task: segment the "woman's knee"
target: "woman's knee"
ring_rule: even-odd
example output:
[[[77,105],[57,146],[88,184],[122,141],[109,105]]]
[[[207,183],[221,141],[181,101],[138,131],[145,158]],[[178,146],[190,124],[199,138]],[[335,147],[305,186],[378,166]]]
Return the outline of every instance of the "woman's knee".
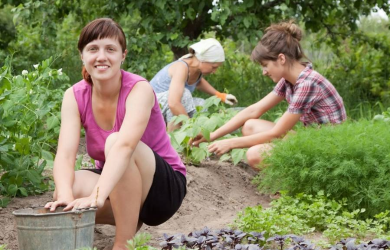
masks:
[[[73,186],[73,196],[75,199],[84,197],[89,196],[92,192],[100,176],[100,175],[97,174],[93,172],[86,170],[80,170],[75,172],[75,178]]]
[[[75,178],[74,183],[72,188],[72,192],[73,196],[75,199],[88,196],[92,191],[99,177],[98,175],[92,172],[84,170],[80,170],[75,172]],[[53,200],[58,200],[58,195],[56,187],[53,193]]]

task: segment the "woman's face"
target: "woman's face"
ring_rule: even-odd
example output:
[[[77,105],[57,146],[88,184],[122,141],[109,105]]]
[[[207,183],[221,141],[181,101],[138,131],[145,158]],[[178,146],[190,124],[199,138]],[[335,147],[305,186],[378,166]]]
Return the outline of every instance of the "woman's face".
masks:
[[[101,39],[95,40],[87,44],[84,48],[81,54],[81,58],[88,73],[91,75],[93,82],[100,81],[110,80],[118,74],[120,73],[121,62],[126,58],[127,51],[123,52],[120,44],[117,39],[113,38],[105,38]]]
[[[201,62],[199,68],[204,76],[205,75],[211,74],[216,72],[215,71],[222,65],[222,62],[217,62],[213,63],[209,62]]]

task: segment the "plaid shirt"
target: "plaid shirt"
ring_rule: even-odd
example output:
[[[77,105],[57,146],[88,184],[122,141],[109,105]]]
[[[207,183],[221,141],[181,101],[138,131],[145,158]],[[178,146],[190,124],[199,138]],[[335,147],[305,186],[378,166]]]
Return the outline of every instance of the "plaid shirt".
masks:
[[[278,82],[273,91],[278,95],[285,97],[289,105],[288,108],[288,112],[294,114],[303,114],[300,119],[304,124],[305,126],[314,123],[318,124],[329,123],[335,124],[343,122],[346,118],[346,113],[342,98],[338,93],[334,86],[324,77],[314,70],[312,68],[312,64],[307,64],[305,69],[300,74],[295,85],[292,84],[283,78]]]

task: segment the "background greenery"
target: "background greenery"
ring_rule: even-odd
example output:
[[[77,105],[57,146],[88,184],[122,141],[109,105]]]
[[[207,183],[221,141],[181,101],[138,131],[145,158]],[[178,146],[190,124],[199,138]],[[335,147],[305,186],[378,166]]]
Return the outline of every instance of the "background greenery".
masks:
[[[302,42],[307,55],[313,61],[315,68],[334,84],[344,99],[349,116],[355,119],[382,111],[389,103],[389,64],[387,57],[390,53],[390,34],[388,21],[363,17],[379,6],[389,13],[389,5],[387,1],[344,1],[328,0],[325,5],[320,0],[306,1],[301,0],[291,1],[261,1],[247,0],[242,2],[221,0],[179,1],[158,0],[142,1],[80,1],[76,0],[60,1],[49,0],[39,1],[1,0],[0,5],[0,61],[10,54],[14,54],[13,69],[17,72],[31,69],[32,65],[40,62],[52,56],[56,57],[53,67],[62,69],[70,77],[70,83],[74,83],[81,79],[80,69],[81,65],[76,45],[79,33],[84,25],[95,18],[105,16],[113,18],[122,26],[127,37],[129,53],[123,68],[151,79],[157,71],[176,57],[186,53],[188,45],[204,37],[215,36],[223,42],[227,56],[227,62],[215,74],[207,78],[219,91],[227,90],[238,97],[240,106],[246,106],[258,100],[273,88],[274,83],[261,75],[261,68],[248,60],[250,53],[262,34],[262,30],[272,22],[295,18],[305,30],[306,36]]]

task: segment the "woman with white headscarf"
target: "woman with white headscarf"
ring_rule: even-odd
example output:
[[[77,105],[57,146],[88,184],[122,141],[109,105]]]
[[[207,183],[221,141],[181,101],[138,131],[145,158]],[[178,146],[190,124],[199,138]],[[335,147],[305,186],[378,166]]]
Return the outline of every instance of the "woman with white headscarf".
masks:
[[[163,115],[165,120],[168,125],[168,132],[172,131],[180,126],[169,122],[173,116],[184,115],[192,117],[196,110],[196,106],[202,106],[204,100],[199,98],[192,98],[192,92],[196,89],[206,93],[210,95],[214,95],[221,99],[224,103],[232,105],[238,102],[234,95],[219,92],[206,81],[202,76],[214,73],[217,69],[225,60],[224,50],[219,42],[212,38],[201,40],[201,41],[190,46],[189,53],[178,60],[167,65],[156,74],[150,82],[157,96],[157,98],[161,106]]]

